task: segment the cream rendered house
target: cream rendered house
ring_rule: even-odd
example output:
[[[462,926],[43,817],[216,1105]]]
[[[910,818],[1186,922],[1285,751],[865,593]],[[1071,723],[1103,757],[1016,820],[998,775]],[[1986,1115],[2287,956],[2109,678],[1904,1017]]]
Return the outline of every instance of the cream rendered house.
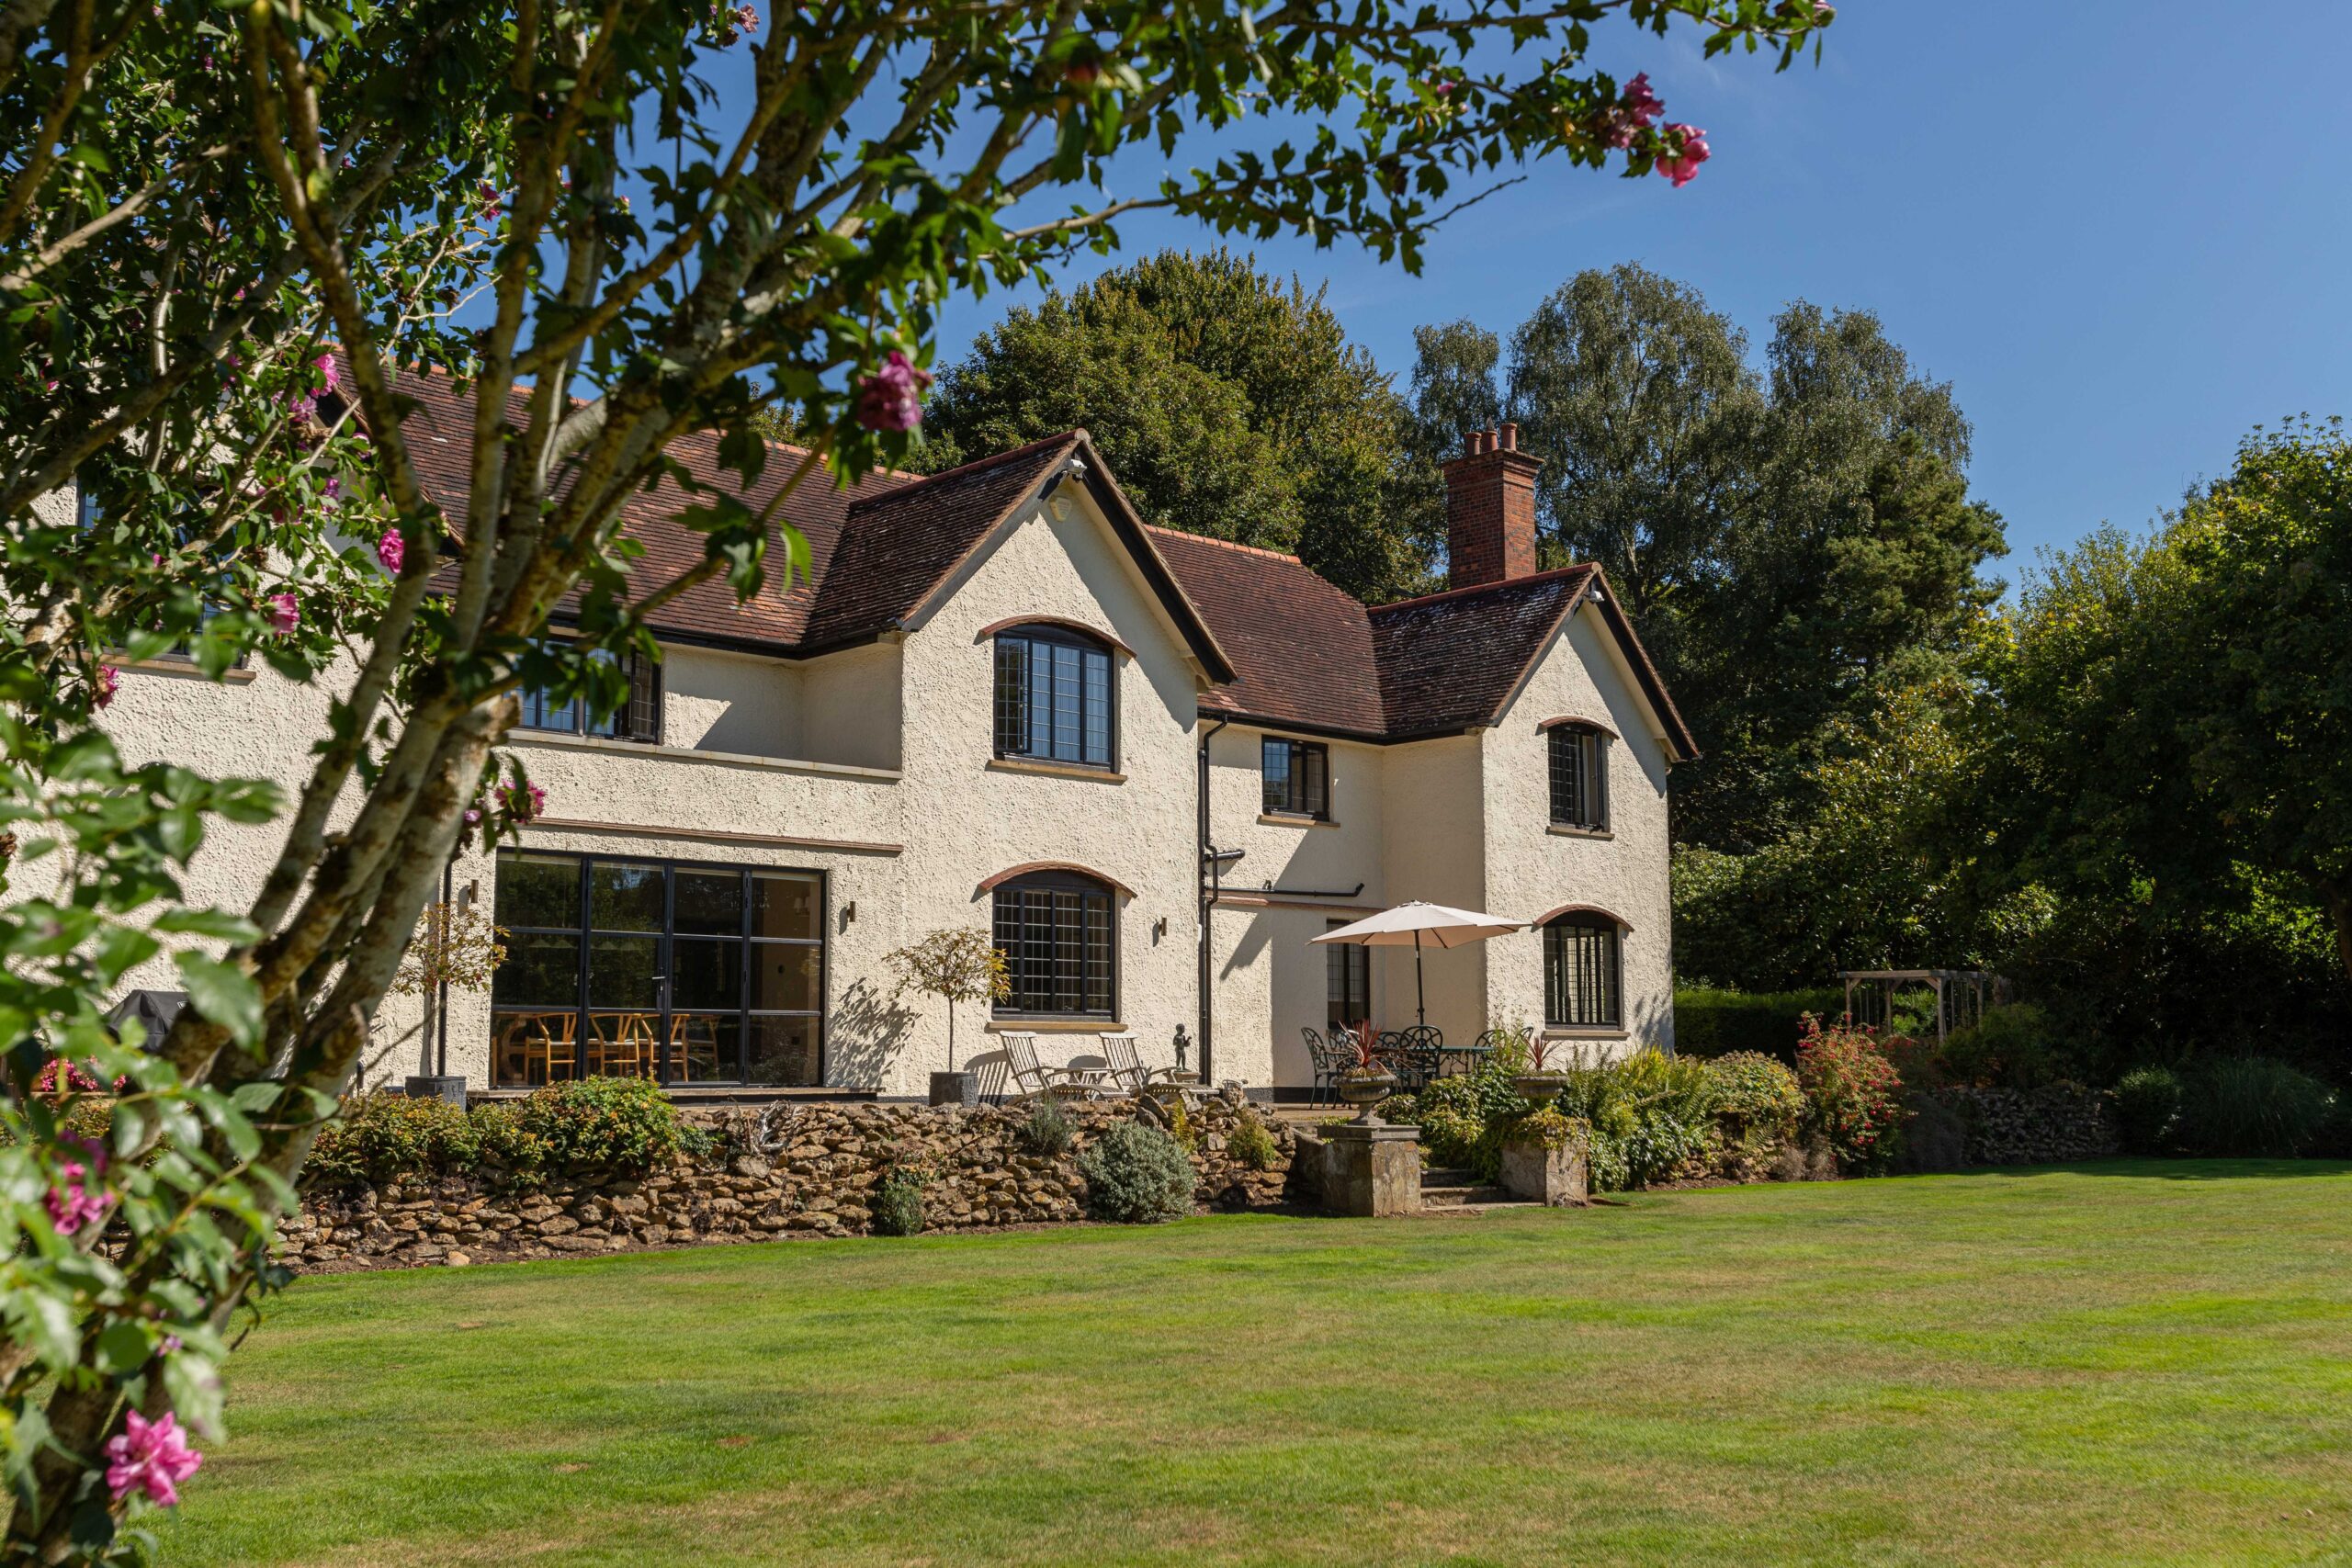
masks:
[[[1672,1043],[1666,779],[1693,744],[1598,569],[1534,571],[1533,463],[1508,428],[1478,434],[1449,467],[1453,589],[1369,610],[1290,558],[1142,525],[1082,431],[926,479],[878,475],[846,495],[814,486],[784,509],[812,543],[815,581],[743,607],[717,586],[687,593],[663,613],[660,667],[634,671],[628,711],[604,719],[533,697],[510,741],[548,801],[519,848],[458,858],[449,886],[494,909],[510,952],[492,997],[455,996],[443,1038],[419,1041],[413,1004],[387,1003],[374,1082],[441,1066],[485,1090],[591,1071],[651,1071],[681,1091],[918,1094],[946,1060],[946,1016],[936,998],[894,996],[885,954],[942,926],[987,926],[1012,962],[1014,997],[958,1013],[959,1066],[990,1054],[996,1031],[1035,1031],[1047,1060],[1092,1055],[1099,1032],[1134,1032],[1148,1063],[1172,1066],[1181,1031],[1194,1070],[1294,1099],[1314,1082],[1302,1030],[1414,1021],[1412,953],[1308,945],[1329,927],[1413,897],[1498,912],[1536,928],[1427,961],[1427,1018],[1456,1043],[1512,1019],[1614,1050]],[[129,671],[108,720],[129,751],[299,782],[321,699],[266,672],[216,686],[164,664]],[[273,830],[224,830],[204,852],[193,894],[249,897],[276,842]],[[700,542],[663,521],[683,498],[655,493],[633,509],[651,572],[699,558]],[[450,432],[441,482],[455,493],[469,412],[433,388],[425,420]],[[716,476],[709,443],[686,442],[682,457]]]

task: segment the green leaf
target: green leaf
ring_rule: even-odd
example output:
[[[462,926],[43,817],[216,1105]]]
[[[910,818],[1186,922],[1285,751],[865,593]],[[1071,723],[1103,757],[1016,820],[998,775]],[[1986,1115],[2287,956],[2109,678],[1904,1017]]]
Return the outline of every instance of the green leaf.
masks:
[[[258,939],[258,930],[242,917],[216,908],[188,908],[170,911],[153,920],[153,929],[158,931],[193,934],[232,942],[249,942]]]
[[[96,1345],[96,1362],[100,1371],[118,1377],[135,1371],[151,1358],[153,1344],[146,1331],[139,1325],[126,1321],[116,1321],[100,1333]]]
[[[260,1038],[263,1024],[261,994],[252,977],[236,967],[198,954],[182,953],[175,957],[191,1002],[202,1017],[228,1030],[232,1039],[241,1046],[250,1046]]]

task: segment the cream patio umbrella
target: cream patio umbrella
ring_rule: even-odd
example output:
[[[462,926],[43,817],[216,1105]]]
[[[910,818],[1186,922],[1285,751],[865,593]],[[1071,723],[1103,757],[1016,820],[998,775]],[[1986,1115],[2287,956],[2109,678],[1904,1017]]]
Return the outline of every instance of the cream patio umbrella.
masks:
[[[1420,953],[1426,944],[1452,949],[1524,929],[1526,922],[1419,901],[1409,901],[1310,939],[1311,943],[1343,943],[1366,946],[1412,946],[1416,956],[1417,1020],[1427,1023]]]

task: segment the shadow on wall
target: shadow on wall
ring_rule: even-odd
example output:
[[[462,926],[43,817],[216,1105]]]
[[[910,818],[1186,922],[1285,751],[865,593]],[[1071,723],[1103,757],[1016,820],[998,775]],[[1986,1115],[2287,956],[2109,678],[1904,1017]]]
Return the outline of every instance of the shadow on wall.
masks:
[[[829,1084],[846,1087],[877,1086],[884,1082],[886,1064],[904,1048],[916,1013],[863,979],[847,987],[829,1021],[830,1043],[826,1075]]]

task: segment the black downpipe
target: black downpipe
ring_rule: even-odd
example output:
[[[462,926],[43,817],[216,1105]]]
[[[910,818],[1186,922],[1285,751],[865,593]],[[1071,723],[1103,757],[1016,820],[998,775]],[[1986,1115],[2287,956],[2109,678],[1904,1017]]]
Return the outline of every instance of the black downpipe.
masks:
[[[1214,1089],[1216,1081],[1213,1074],[1213,959],[1212,918],[1216,890],[1217,863],[1212,858],[1210,832],[1210,740],[1231,721],[1222,717],[1200,738],[1198,756],[1196,849],[1199,873],[1198,964],[1198,1023],[1201,1084]]]

